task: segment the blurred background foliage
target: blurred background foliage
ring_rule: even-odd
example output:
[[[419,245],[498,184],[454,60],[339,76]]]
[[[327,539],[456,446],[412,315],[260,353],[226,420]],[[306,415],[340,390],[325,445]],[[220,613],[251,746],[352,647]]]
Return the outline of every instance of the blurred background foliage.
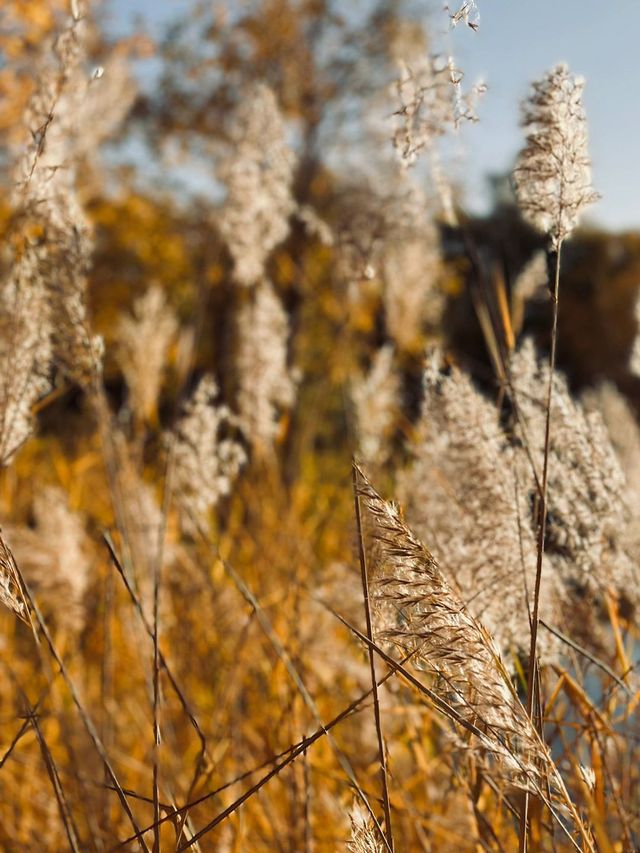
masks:
[[[430,39],[423,23],[428,5],[401,2],[364,4],[361,9],[342,15],[326,0],[271,0],[240,5],[193,1],[155,44],[142,30],[114,43],[109,37],[109,3],[99,5],[91,50],[96,64],[115,51],[130,58],[139,92],[128,117],[97,163],[88,163],[81,173],[83,198],[96,229],[96,248],[91,279],[91,303],[96,327],[109,343],[118,316],[153,282],[161,281],[179,317],[189,319],[197,305],[206,302],[197,360],[199,367],[210,364],[224,338],[223,306],[231,299],[230,259],[211,215],[225,193],[216,176],[216,164],[228,140],[229,119],[250,82],[265,81],[274,91],[286,118],[297,157],[295,197],[300,205],[310,204],[335,229],[355,198],[376,197],[377,184],[392,172],[392,156],[380,126],[391,117],[391,104],[377,101],[394,78],[397,53],[409,43],[426,46]],[[636,394],[625,368],[635,332],[633,309],[639,281],[640,234],[615,234],[591,228],[574,238],[566,256],[565,297],[561,312],[561,365],[580,387],[607,376]],[[464,218],[465,230],[473,239],[482,268],[472,269],[459,233],[441,225],[446,268],[440,284],[448,299],[448,333],[463,356],[486,362],[467,292],[480,275],[489,280],[499,272],[509,288],[533,251],[544,242],[521,221],[506,178],[494,177],[494,208],[486,218]],[[368,347],[378,346],[385,329],[374,287],[362,280],[360,289],[371,292],[347,318],[343,282],[334,281],[332,252],[296,221],[288,241],[274,253],[268,270],[294,319],[302,302],[311,293],[327,323],[306,331],[313,336],[324,328],[328,339],[309,345],[323,347],[330,358],[336,331],[347,321],[356,327],[364,358]],[[0,175],[6,199],[11,192],[12,149],[34,81],[32,63],[66,12],[66,1],[35,0],[3,4],[1,60]],[[547,317],[532,317],[524,330],[543,328]],[[9,208],[0,207],[0,227],[8,231]],[[363,118],[371,109],[379,111],[373,129]],[[112,365],[111,380],[117,385],[116,369]],[[305,335],[294,335],[305,349]]]

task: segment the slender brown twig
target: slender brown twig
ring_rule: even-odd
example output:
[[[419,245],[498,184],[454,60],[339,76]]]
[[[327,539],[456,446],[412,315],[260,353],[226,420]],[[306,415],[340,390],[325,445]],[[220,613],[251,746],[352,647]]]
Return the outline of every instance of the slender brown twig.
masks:
[[[556,360],[559,300],[559,289],[560,267],[562,243],[560,242],[556,255],[553,300],[553,314],[549,363],[549,376],[546,403],[545,435],[541,493],[540,498],[536,572],[533,595],[533,611],[531,619],[531,640],[529,658],[529,669],[527,691],[527,709],[530,716],[532,713],[534,702],[534,679],[539,617],[539,605],[548,507],[547,502],[549,458],[550,454],[551,424],[551,413]]]
[[[172,669],[161,650],[159,650],[159,660],[167,675],[169,682],[174,690],[179,701],[200,742],[200,751],[197,758],[196,767],[198,774],[205,759],[207,747],[206,738],[198,721],[177,681]],[[103,536],[115,568],[122,580],[148,636],[153,639],[153,631],[146,618],[140,600],[133,589],[132,585],[116,552],[114,544],[109,534],[105,532]]]
[[[388,782],[388,776],[378,693],[376,679],[374,650],[369,646],[368,651],[369,663],[373,695],[374,716],[378,746],[378,757],[382,788],[386,838],[392,852],[394,848]],[[369,640],[373,640],[373,632],[371,616],[368,578],[362,526],[360,499],[358,489],[358,476],[359,470],[354,460],[352,466],[352,479],[354,504],[358,542],[358,551],[361,574],[367,635]]]
[[[60,777],[56,764],[39,724],[38,715],[32,708],[25,694],[22,694],[28,706],[31,725],[35,732],[52,786],[60,815],[72,853],[80,853],[80,847],[78,837],[78,832]]]
[[[536,683],[540,684],[537,660],[537,645],[539,618],[539,608],[547,517],[547,498],[551,429],[551,414],[556,358],[559,303],[559,288],[562,241],[560,240],[556,251],[553,297],[553,313],[549,362],[549,379],[547,389],[544,452],[541,488],[539,496],[539,521],[537,547],[536,571],[533,594],[533,609],[531,615],[531,632],[527,686],[527,711],[533,722],[533,712],[535,701]],[[524,799],[519,842],[519,853],[527,853],[528,792]]]

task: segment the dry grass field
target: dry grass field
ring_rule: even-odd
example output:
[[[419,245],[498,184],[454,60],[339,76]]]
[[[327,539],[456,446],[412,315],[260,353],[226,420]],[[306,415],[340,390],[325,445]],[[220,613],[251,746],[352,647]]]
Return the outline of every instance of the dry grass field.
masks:
[[[594,203],[582,78],[560,63],[523,92],[521,150],[508,182],[513,195],[484,220],[465,213],[459,182],[450,177],[450,147],[460,128],[471,134],[491,90],[468,80],[448,52],[481,25],[475,1],[413,15],[407,3],[370,3],[364,20],[338,13],[330,0],[256,0],[250,3],[193,3],[164,35],[115,35],[102,6],[79,0],[11,0],[3,5],[0,44],[0,302],[0,851],[250,851],[383,853],[509,851],[629,853],[640,848],[640,693],[637,614],[640,603],[640,336],[634,315],[640,259],[640,239],[579,229],[583,212]]]

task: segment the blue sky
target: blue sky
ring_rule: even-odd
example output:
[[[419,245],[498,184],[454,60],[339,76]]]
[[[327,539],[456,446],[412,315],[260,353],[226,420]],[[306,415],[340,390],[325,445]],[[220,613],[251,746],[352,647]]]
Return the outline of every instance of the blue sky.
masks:
[[[585,102],[590,131],[590,151],[593,163],[593,183],[603,197],[592,210],[591,219],[612,228],[640,227],[640,183],[635,166],[640,132],[640,113],[635,103],[640,87],[640,0],[478,0],[481,17],[478,33],[459,26],[451,35],[450,42],[459,66],[465,71],[468,82],[482,76],[490,87],[479,110],[481,121],[464,135],[467,148],[467,175],[474,173],[473,199],[477,205],[481,200],[482,173],[507,169],[521,145],[518,105],[532,80],[558,61],[566,61],[572,70],[586,77]]]
[[[590,219],[612,229],[640,228],[640,185],[635,164],[640,130],[640,112],[634,103],[640,88],[640,0],[477,0],[481,16],[479,32],[460,26],[446,35],[446,15],[435,0],[433,21],[442,21],[445,49],[452,52],[469,85],[481,77],[489,87],[479,108],[480,122],[463,134],[466,156],[464,173],[467,186],[467,202],[472,209],[481,210],[486,202],[485,174],[508,171],[523,140],[518,125],[520,102],[530,82],[558,61],[567,61],[573,71],[586,77],[585,102],[590,130],[590,149],[593,162],[594,185],[603,198],[591,211]],[[107,0],[106,9],[116,30],[127,31],[135,15],[141,15],[152,34],[158,34],[163,24],[190,8],[189,0]],[[233,0],[227,0],[223,6],[234,6]],[[237,7],[244,5],[240,0],[234,0]]]

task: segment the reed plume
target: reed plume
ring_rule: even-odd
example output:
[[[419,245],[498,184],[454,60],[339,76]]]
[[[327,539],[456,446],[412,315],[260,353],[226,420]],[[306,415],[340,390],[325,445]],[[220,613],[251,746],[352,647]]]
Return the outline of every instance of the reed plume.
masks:
[[[503,430],[496,405],[484,396],[463,371],[454,366],[446,369],[437,350],[429,356],[424,374],[422,410],[415,437],[410,446],[412,461],[399,478],[399,494],[407,509],[409,521],[420,537],[430,542],[437,559],[445,566],[471,613],[487,627],[507,660],[523,652],[529,634],[527,591],[533,582],[536,548],[534,531],[531,521],[531,476],[527,458]],[[554,620],[556,585],[550,567],[545,560],[542,610],[548,619]],[[545,637],[544,653],[553,651]]]
[[[146,293],[134,302],[132,315],[121,316],[116,332],[116,356],[123,372],[129,392],[129,402],[134,415],[141,423],[155,415],[169,346],[178,328],[178,322],[172,309],[167,303],[163,290],[158,286],[151,286]]]
[[[433,678],[434,689],[443,702],[454,710],[457,716],[477,729],[477,743],[471,748],[496,760],[494,772],[505,775],[513,785],[527,789],[540,787],[543,776],[558,777],[553,764],[516,694],[497,650],[488,632],[473,617],[445,579],[435,559],[402,520],[398,508],[382,499],[366,480],[359,491],[371,522],[371,589],[376,617],[376,632],[379,639],[394,644],[403,655],[414,653],[413,662]]]
[[[6,465],[31,432],[33,406],[50,388],[53,365],[81,384],[89,382],[101,370],[102,342],[90,329],[86,304],[87,273],[92,253],[91,230],[80,203],[77,188],[77,170],[80,159],[93,151],[123,118],[132,101],[132,86],[123,84],[122,63],[112,65],[120,69],[118,99],[111,92],[106,105],[99,95],[101,81],[96,75],[88,76],[83,69],[87,23],[78,15],[55,39],[50,54],[41,59],[35,90],[28,105],[24,120],[28,135],[16,168],[13,198],[15,229],[13,266],[0,292],[2,307],[0,354],[0,465]]]
[[[398,60],[399,76],[395,84],[395,95],[398,106],[395,112],[396,124],[392,140],[399,162],[404,169],[415,164],[421,152],[425,151],[429,160],[433,182],[440,199],[446,221],[452,225],[456,223],[452,189],[443,169],[438,143],[450,132],[457,131],[463,122],[478,122],[477,101],[487,88],[482,82],[475,83],[466,93],[462,88],[463,74],[455,65],[452,57],[428,53],[410,57],[408,61]]]
[[[630,513],[626,479],[600,411],[589,409],[571,395],[565,378],[556,371],[553,378],[554,389],[551,412],[554,428],[549,440],[548,518],[546,526],[545,555],[554,564],[554,572],[563,585],[563,598],[569,608],[576,591],[600,603],[604,592],[609,586],[620,592],[636,588],[634,567],[623,547],[624,533],[629,523]],[[532,341],[526,340],[514,357],[511,368],[513,388],[535,464],[541,470],[545,449],[546,404],[542,391],[549,381],[549,366],[537,357]]]
[[[572,75],[565,64],[559,64],[534,84],[524,106],[522,124],[526,133],[526,144],[520,155],[513,175],[518,202],[525,217],[532,225],[548,235],[551,248],[555,255],[555,268],[548,376],[545,409],[544,445],[541,474],[539,478],[539,500],[536,572],[532,596],[527,708],[531,715],[533,710],[541,591],[548,512],[548,491],[552,410],[558,331],[561,256],[563,241],[573,232],[582,211],[598,197],[591,186],[591,172],[587,146],[587,124],[582,102],[583,80]],[[525,842],[521,834],[521,852]]]
[[[636,331],[629,357],[629,370],[633,376],[640,376],[640,293],[636,298],[634,309],[634,317],[636,324]]]
[[[459,748],[471,755],[487,777],[536,796],[544,802],[567,835],[560,813],[568,813],[589,850],[594,850],[588,829],[581,820],[549,751],[517,694],[490,634],[470,613],[446,580],[434,558],[403,521],[397,506],[384,501],[364,477],[360,493],[370,521],[370,589],[373,597],[377,639],[395,645],[402,655],[411,655],[413,664],[431,677],[431,700],[447,718],[457,724],[454,737]],[[460,729],[464,729],[470,737],[462,738]],[[521,825],[527,823],[525,810]]]
[[[233,430],[237,425],[237,421],[225,405],[216,402],[219,393],[217,384],[212,376],[207,375],[201,379],[193,395],[186,405],[176,429],[173,484],[177,502],[181,510],[184,523],[189,530],[193,525],[207,527],[209,513],[230,490],[238,473],[247,458],[241,445],[233,436]]]
[[[246,303],[242,306],[237,319],[238,347],[237,355],[238,389],[237,402],[240,421],[243,431],[254,447],[261,452],[269,453],[280,431],[281,415],[292,407],[295,401],[297,380],[296,373],[288,365],[289,319],[271,283],[264,280],[250,295]]]
[[[18,574],[16,569],[14,557],[1,532],[0,533],[0,601],[4,606],[18,615],[22,615],[25,609],[21,592]]]
[[[347,850],[351,853],[383,853],[384,848],[381,842],[378,834],[368,813],[359,801],[355,801],[349,813],[349,817],[351,825],[351,837],[347,845]]]
[[[286,141],[284,123],[273,90],[259,82],[245,91],[235,113],[230,131],[232,149],[228,157],[221,163],[219,174],[227,190],[227,197],[218,218],[218,226],[233,258],[235,279],[240,285],[249,286],[258,283],[263,276],[266,261],[273,249],[285,240],[289,231],[289,220],[296,207],[292,192],[295,158]]]
[[[588,153],[588,136],[586,118],[582,102],[584,79],[573,75],[565,64],[558,64],[533,84],[531,92],[524,105],[522,123],[526,133],[526,145],[520,154],[514,173],[515,187],[519,205],[526,219],[535,227],[550,237],[552,248],[557,251],[563,241],[573,232],[583,211],[599,197],[591,186],[591,165]]]
[[[85,385],[100,369],[103,343],[91,334],[86,309],[86,277],[92,253],[91,229],[81,206],[76,187],[77,158],[73,140],[84,130],[78,126],[81,105],[87,96],[92,79],[86,76],[82,67],[85,56],[86,23],[82,20],[73,20],[55,41],[51,57],[41,70],[40,78],[27,115],[34,136],[22,159],[16,193],[16,201],[24,226],[37,231],[39,274],[46,286],[51,312],[51,340],[54,362],[71,378]]]
[[[32,432],[33,424],[33,407],[50,389],[52,351],[50,337],[51,324],[49,302],[44,281],[40,273],[41,250],[29,248],[15,263],[8,279],[0,293],[0,468],[8,465]]]
[[[438,355],[432,355],[425,370],[423,408],[416,435],[410,446],[412,461],[399,478],[399,493],[407,508],[408,518],[420,536],[433,543],[432,550],[450,574],[470,612],[487,626],[507,661],[524,653],[529,634],[529,613],[536,574],[539,478],[545,451],[546,399],[549,368],[539,357],[531,340],[526,340],[512,356],[508,394],[513,414],[507,419],[458,367],[444,368]],[[555,372],[552,414],[555,428],[549,439],[549,510],[541,569],[539,612],[547,623],[574,627],[587,647],[600,644],[599,616],[603,613],[608,591],[635,607],[637,602],[635,492],[624,473],[605,422],[593,404],[587,405],[572,396],[565,377]],[[541,635],[539,652],[545,663],[557,662],[561,650],[552,635]],[[627,414],[626,442],[634,444]],[[577,594],[585,604],[579,611],[575,605]],[[630,474],[636,469],[631,461],[626,466]]]
[[[439,286],[442,270],[441,246],[437,227],[425,195],[408,184],[406,196],[406,208],[397,212],[395,218],[396,223],[407,223],[386,241],[382,255],[381,267],[383,278],[383,299],[386,324],[390,335],[402,351],[413,351],[420,344],[425,328],[431,333],[440,326],[446,302],[445,296]]]
[[[86,610],[84,598],[90,581],[90,546],[82,518],[69,507],[67,497],[63,490],[49,485],[37,494],[33,503],[33,525],[5,525],[5,532],[25,578],[40,602],[52,614],[55,621],[77,636],[85,624]]]
[[[355,428],[359,452],[363,460],[376,465],[383,465],[390,453],[390,439],[400,406],[400,380],[394,368],[394,352],[392,346],[387,345],[375,353],[369,372],[352,381],[351,394],[355,417]]]

